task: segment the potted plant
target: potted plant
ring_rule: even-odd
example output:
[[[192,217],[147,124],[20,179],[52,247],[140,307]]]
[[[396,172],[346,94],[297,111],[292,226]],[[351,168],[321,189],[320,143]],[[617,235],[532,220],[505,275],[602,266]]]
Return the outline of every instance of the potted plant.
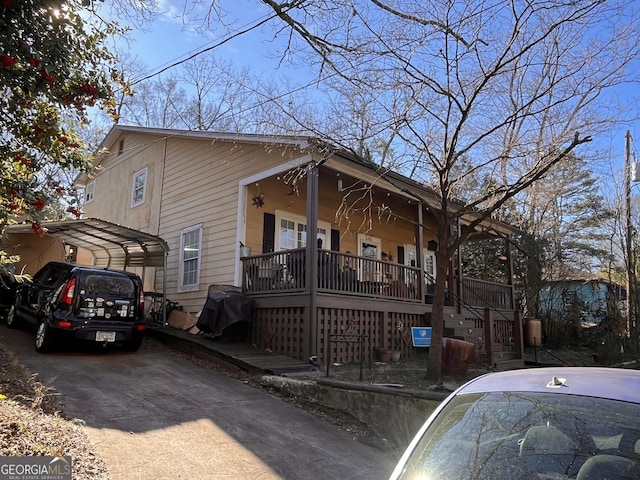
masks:
[[[377,349],[378,356],[378,360],[383,363],[390,363],[393,352],[392,350],[388,348],[381,347]]]

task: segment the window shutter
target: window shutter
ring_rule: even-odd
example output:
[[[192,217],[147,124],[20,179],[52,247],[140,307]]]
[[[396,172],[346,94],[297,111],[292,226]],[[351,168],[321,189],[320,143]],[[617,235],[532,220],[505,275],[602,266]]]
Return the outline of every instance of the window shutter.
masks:
[[[336,251],[340,251],[340,234],[339,230],[333,229],[331,229],[331,250]]]
[[[264,212],[264,216],[263,231],[263,236],[262,253],[269,253],[274,251],[275,231],[275,222],[276,218],[274,214]]]

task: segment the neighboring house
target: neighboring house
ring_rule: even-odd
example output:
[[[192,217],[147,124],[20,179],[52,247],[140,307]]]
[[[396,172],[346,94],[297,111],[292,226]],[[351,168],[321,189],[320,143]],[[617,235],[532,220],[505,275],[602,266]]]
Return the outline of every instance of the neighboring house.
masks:
[[[615,317],[626,310],[626,288],[604,279],[587,274],[579,275],[568,278],[544,282],[539,294],[540,313],[546,318],[568,320],[587,324],[598,324],[607,317]]]
[[[346,153],[333,151],[310,137],[245,135],[118,126],[113,128],[101,145],[108,153],[99,158],[95,177],[80,177],[77,184],[85,190],[84,217],[104,220],[160,237],[170,247],[165,269],[144,269],[145,291],[163,292],[190,312],[197,313],[203,308],[210,285],[235,285],[254,299],[254,315],[250,329],[250,342],[301,360],[316,355],[319,361],[353,362],[377,348],[399,347],[406,356],[416,352],[411,341],[411,327],[430,325],[432,274],[435,270],[436,220],[430,209],[437,205],[434,193],[408,178],[363,163]],[[459,277],[452,262],[448,279],[447,333],[475,342],[477,357],[490,362],[512,358],[522,361],[520,320],[514,310],[512,286]],[[515,229],[492,219],[477,236],[508,236]],[[361,339],[367,348],[363,353],[357,343],[337,341]]]

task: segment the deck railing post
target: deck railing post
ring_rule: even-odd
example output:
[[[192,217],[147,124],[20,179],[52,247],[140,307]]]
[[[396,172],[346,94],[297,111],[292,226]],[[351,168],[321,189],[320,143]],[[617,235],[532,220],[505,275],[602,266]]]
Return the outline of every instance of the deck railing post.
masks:
[[[490,364],[493,364],[493,347],[495,335],[495,330],[493,322],[491,315],[491,310],[488,308],[484,308],[484,326],[485,348],[488,358]]]
[[[317,301],[318,279],[317,273],[318,267],[317,223],[318,219],[318,179],[319,175],[317,166],[315,165],[307,170],[307,196],[306,200],[307,220],[306,268],[306,283],[308,287],[309,295],[309,309],[305,318],[308,318],[309,334],[307,350],[304,355],[310,356],[317,355],[318,345],[318,322]]]
[[[514,348],[518,356],[517,358],[522,359],[524,358],[524,347],[523,330],[522,319],[519,311],[515,310],[514,313],[513,334],[514,340]]]

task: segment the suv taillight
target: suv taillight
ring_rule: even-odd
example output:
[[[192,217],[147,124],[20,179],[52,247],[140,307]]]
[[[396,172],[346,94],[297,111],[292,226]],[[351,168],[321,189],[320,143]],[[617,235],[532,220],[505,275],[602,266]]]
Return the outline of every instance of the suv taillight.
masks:
[[[68,281],[64,288],[62,292],[61,298],[61,302],[67,305],[71,305],[73,301],[74,292],[75,288],[76,280],[77,279],[73,278]]]
[[[144,287],[140,286],[139,309],[139,312],[144,312],[145,310],[145,300],[143,288]]]

